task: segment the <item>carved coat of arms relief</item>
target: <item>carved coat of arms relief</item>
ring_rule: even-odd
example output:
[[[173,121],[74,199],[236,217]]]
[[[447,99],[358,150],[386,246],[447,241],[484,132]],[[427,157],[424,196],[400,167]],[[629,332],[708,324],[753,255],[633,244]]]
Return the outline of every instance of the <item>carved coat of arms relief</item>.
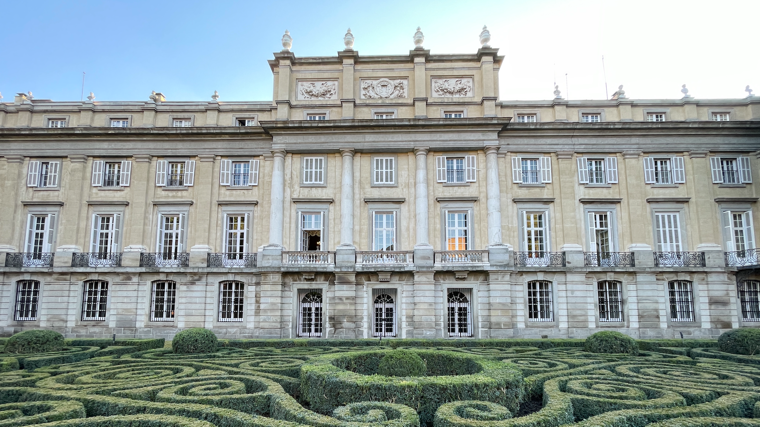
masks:
[[[397,79],[393,80],[385,78],[374,80],[361,80],[361,99],[386,99],[407,98],[407,93],[408,81],[405,79]]]

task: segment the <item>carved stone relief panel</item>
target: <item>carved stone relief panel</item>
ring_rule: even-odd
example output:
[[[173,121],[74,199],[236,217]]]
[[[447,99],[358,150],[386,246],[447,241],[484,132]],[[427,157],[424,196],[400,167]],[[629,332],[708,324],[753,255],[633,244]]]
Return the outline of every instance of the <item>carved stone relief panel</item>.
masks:
[[[333,80],[334,81],[297,81],[297,100],[329,100],[338,99],[338,82]]]
[[[433,97],[469,97],[473,96],[473,77],[462,77],[460,78],[432,78],[432,87]]]
[[[380,79],[361,79],[361,99],[388,99],[407,98],[408,79],[394,79],[382,78]]]

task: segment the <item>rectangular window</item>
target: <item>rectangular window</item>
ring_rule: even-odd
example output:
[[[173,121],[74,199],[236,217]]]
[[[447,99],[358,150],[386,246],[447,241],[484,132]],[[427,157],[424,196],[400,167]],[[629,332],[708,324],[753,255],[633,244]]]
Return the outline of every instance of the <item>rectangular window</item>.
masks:
[[[161,222],[160,226],[159,247],[160,247],[159,256],[162,260],[174,260],[178,259],[178,254],[183,253],[182,242],[182,226],[181,215],[161,215],[160,218]]]
[[[120,127],[124,128],[129,127],[129,120],[127,119],[111,119],[110,122],[110,127]]]
[[[517,122],[520,123],[533,123],[537,122],[537,115],[535,114],[517,114]]]
[[[657,252],[682,252],[680,221],[679,213],[655,213],[655,232],[656,236]]]
[[[168,173],[167,186],[174,187],[179,187],[184,186],[185,176],[185,162],[169,162],[168,167]]]
[[[669,159],[654,159],[654,169],[655,183],[660,184],[672,184],[671,173],[671,163]]]
[[[472,289],[449,289],[447,296],[447,312],[448,334],[451,337],[470,337],[473,335],[471,302],[472,298]]]
[[[248,223],[247,225],[248,214],[229,214],[226,218],[226,225],[225,229],[226,233],[224,245],[224,251],[229,259],[243,259],[244,254],[247,252],[247,233]]]
[[[621,283],[616,281],[603,281],[598,283],[599,322],[623,322],[622,298]]]
[[[604,160],[598,159],[587,160],[588,176],[588,184],[605,184],[605,177]]]
[[[597,113],[582,113],[581,117],[581,121],[585,123],[592,123],[601,122],[601,114]]]
[[[396,289],[382,289],[372,288],[373,308],[373,336],[378,337],[396,337],[396,326],[395,305]]]
[[[321,289],[307,289],[299,291],[298,295],[299,301],[297,335],[301,337],[321,337],[323,330],[323,302]]]
[[[108,282],[104,281],[89,281],[84,283],[84,288],[82,308],[82,321],[104,321],[106,316],[108,291]]]
[[[541,182],[539,179],[539,174],[540,170],[539,165],[539,159],[521,159],[522,173],[522,183],[527,184],[537,184]]]
[[[49,188],[58,187],[60,167],[60,161],[30,161],[27,177],[27,186],[41,188],[45,187]]]
[[[647,121],[650,122],[664,122],[666,117],[666,113],[647,113]]]
[[[303,212],[301,215],[301,251],[318,251],[325,250],[322,245],[323,225],[323,212]]]
[[[327,115],[325,114],[307,114],[307,120],[312,121],[323,121],[327,119]]]
[[[114,247],[115,233],[115,219],[113,215],[95,215],[95,227],[94,236],[95,238],[93,248],[97,254],[107,257],[112,251]]]
[[[743,281],[738,284],[738,291],[742,315],[742,320],[748,322],[760,322],[760,281],[753,281]]]
[[[444,114],[444,118],[462,118],[464,117],[464,113],[461,111],[445,111]]]
[[[395,116],[395,114],[393,113],[375,113],[374,116],[375,119],[393,119]]]
[[[240,118],[236,119],[236,126],[241,127],[249,127],[256,126],[256,119],[244,118]]]
[[[304,157],[303,162],[303,184],[324,184],[324,163],[325,159],[322,157]]]
[[[547,281],[532,281],[528,283],[528,317],[530,321],[545,322],[549,322],[553,321],[552,283]]]
[[[465,183],[465,158],[454,158],[446,157],[446,183]]]
[[[396,250],[395,242],[396,238],[396,217],[395,212],[387,212],[375,211],[373,214],[373,241],[372,245],[373,251],[392,251]]]
[[[589,212],[588,216],[589,224],[589,250],[596,254],[596,259],[600,266],[610,266],[610,253],[612,249],[610,226],[610,214],[607,212]]]
[[[446,250],[468,250],[470,246],[469,231],[469,220],[467,212],[450,212],[446,212],[446,245],[445,243]]]
[[[173,119],[173,127],[190,127],[191,125],[191,120],[189,119]]]
[[[693,293],[692,288],[692,283],[687,281],[672,281],[668,283],[670,314],[671,321],[678,322],[690,322],[695,321]]]
[[[541,258],[546,256],[546,242],[547,244],[545,225],[545,213],[534,213],[524,212],[524,222],[523,226],[524,236],[523,243],[526,251],[530,258]]]
[[[153,282],[151,308],[151,321],[157,322],[160,321],[173,321],[175,317],[176,289],[176,282],[172,281],[159,281],[157,282]]]
[[[712,113],[711,118],[712,121],[729,121],[730,118],[730,114],[726,112],[719,112],[715,113]]]
[[[14,321],[37,321],[40,292],[40,282],[32,280],[23,280],[18,282],[17,281],[16,300]]]
[[[720,160],[721,172],[724,184],[737,184],[741,182],[738,169],[738,164],[737,159],[733,159],[721,158]]]
[[[49,119],[48,122],[48,127],[51,128],[62,128],[66,127],[67,123],[68,122],[64,119]]]
[[[35,215],[31,217],[32,227],[31,231],[32,233],[31,239],[32,243],[31,248],[31,252],[36,255],[53,250],[47,243],[47,229],[46,225],[48,219],[47,215]]]
[[[249,186],[250,162],[246,161],[244,162],[232,162],[232,186]]]
[[[54,252],[54,248],[56,217],[56,213],[41,213],[37,214],[30,214],[28,218],[24,251],[26,254],[23,258],[23,267],[44,267],[48,266],[52,267],[52,262],[51,253]]]
[[[726,256],[726,260],[729,266],[749,266],[758,264],[758,252],[755,245],[754,230],[751,210],[744,211],[723,211],[723,220]]]
[[[395,158],[391,157],[375,157],[373,160],[374,163],[373,184],[383,184],[390,185],[395,184]]]
[[[121,166],[121,162],[107,162],[104,166],[103,187],[120,187]]]
[[[244,304],[244,283],[235,281],[230,282],[222,282],[220,285],[219,299],[220,297],[219,314],[219,322],[243,322]]]

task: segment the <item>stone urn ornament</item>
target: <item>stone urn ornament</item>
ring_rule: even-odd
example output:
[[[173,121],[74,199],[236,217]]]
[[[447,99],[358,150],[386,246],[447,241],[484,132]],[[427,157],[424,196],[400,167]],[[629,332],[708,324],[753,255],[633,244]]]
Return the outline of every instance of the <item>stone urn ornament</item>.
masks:
[[[689,94],[689,90],[686,86],[686,84],[683,84],[682,87],[681,91],[683,94],[684,95],[683,98],[691,98],[693,97]]]
[[[482,31],[479,36],[482,48],[490,48],[489,41],[490,43],[491,37],[489,30],[488,32],[487,26],[484,25]]]
[[[290,51],[290,50],[292,46],[292,38],[290,35],[288,30],[285,30],[285,32],[281,40],[283,48],[283,51]]]
[[[355,40],[350,28],[348,28],[347,32],[344,37],[345,50],[353,50],[354,43],[354,39]]]
[[[424,36],[422,32],[420,27],[418,27],[416,32],[414,35],[413,40],[414,38],[415,49],[421,49],[423,48]]]

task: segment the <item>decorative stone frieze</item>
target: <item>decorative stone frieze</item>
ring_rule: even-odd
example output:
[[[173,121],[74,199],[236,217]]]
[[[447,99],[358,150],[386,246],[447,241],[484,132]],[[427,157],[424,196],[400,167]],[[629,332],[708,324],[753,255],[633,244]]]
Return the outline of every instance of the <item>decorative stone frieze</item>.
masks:
[[[393,80],[386,78],[372,80],[368,79],[361,79],[361,99],[387,99],[408,98],[408,79],[395,79]]]
[[[436,78],[432,79],[432,89],[434,97],[469,97],[473,96],[473,77],[462,77],[460,78]]]
[[[338,81],[299,81],[297,84],[297,100],[329,100],[338,99]]]

